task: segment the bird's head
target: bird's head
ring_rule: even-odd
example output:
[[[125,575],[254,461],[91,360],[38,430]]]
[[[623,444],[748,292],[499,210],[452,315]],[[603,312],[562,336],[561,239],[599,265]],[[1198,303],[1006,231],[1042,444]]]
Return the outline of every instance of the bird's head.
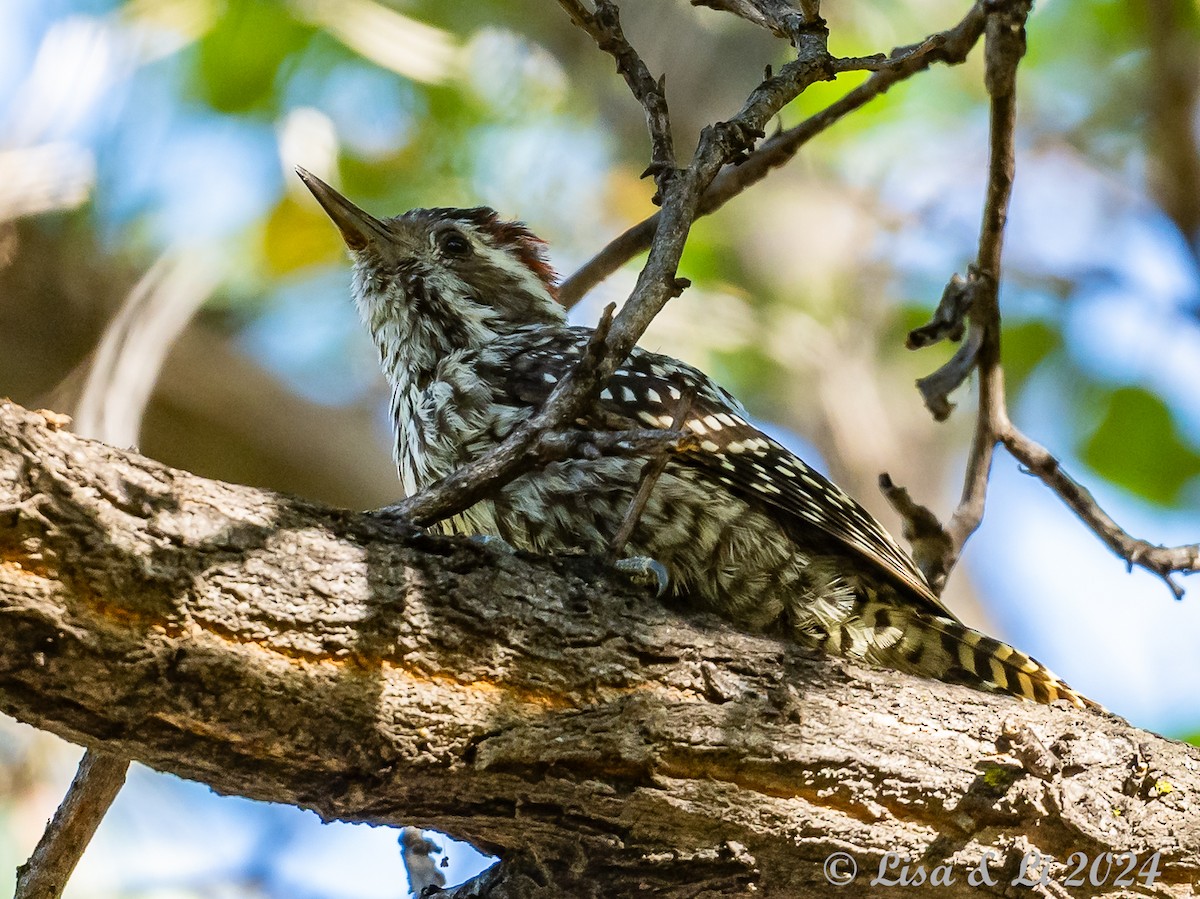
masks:
[[[311,173],[297,168],[300,177],[340,231],[354,261],[353,295],[359,310],[380,351],[385,367],[426,368],[454,350],[482,347],[499,335],[526,324],[564,322],[566,312],[556,299],[555,275],[545,256],[545,244],[521,223],[503,221],[490,207],[414,209],[394,218],[380,219],[365,212]]]

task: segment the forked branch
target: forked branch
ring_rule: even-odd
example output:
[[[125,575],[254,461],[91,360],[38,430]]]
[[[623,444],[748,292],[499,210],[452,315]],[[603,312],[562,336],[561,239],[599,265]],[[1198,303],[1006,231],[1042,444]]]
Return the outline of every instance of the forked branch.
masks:
[[[961,499],[944,533],[950,550],[944,555],[945,570],[933,572],[935,583],[942,584],[966,543],[982,521],[994,450],[998,442],[1054,492],[1130,567],[1138,565],[1162,577],[1177,598],[1184,593],[1171,574],[1200,571],[1200,544],[1164,548],[1132,537],[1098,506],[1090,492],[1064,472],[1056,458],[1013,426],[1008,414],[1000,352],[1001,318],[998,300],[1002,246],[1014,173],[1014,144],[1016,101],[1016,72],[1025,47],[1024,22],[1032,4],[1026,0],[991,4],[987,13],[986,82],[991,101],[989,177],[977,258],[965,277],[953,276],[931,321],[909,334],[908,347],[917,349],[945,339],[967,339],[947,363],[917,383],[928,407],[938,421],[947,417],[953,407],[948,397],[975,370],[979,379],[979,403]],[[928,526],[928,509],[894,502],[910,527]]]
[[[959,23],[914,45],[896,49],[885,59],[889,62],[866,81],[829,106],[795,126],[771,136],[746,155],[738,165],[725,168],[704,192],[697,210],[697,217],[712,213],[792,159],[809,140],[902,81],[938,62],[953,65],[963,62],[982,34],[985,18],[983,2],[974,5]],[[559,286],[559,298],[569,309],[591,290],[636,256],[649,248],[659,226],[661,213],[656,213],[619,235]]]

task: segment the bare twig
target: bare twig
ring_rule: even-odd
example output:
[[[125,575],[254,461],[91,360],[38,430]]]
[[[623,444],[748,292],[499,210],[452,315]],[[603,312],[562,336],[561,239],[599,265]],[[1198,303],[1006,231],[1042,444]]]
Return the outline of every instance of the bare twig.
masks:
[[[532,466],[570,459],[593,459],[605,456],[623,456],[642,457],[650,455],[668,458],[670,454],[681,452],[692,447],[696,440],[693,434],[673,429],[634,429],[623,431],[563,431],[542,433],[530,454]]]
[[[1114,553],[1126,561],[1128,567],[1139,566],[1161,577],[1177,598],[1182,598],[1184,591],[1170,575],[1177,572],[1188,574],[1200,571],[1200,544],[1163,547],[1132,537],[1101,509],[1090,492],[1066,473],[1056,458],[1045,448],[1029,438],[1009,423],[1000,433],[999,438],[1007,449],[1026,469],[1054,491],[1075,513]]]
[[[921,393],[926,406],[937,421],[946,421],[955,406],[949,399],[950,394],[965,381],[977,364],[979,350],[982,342],[980,330],[974,329],[967,336],[967,340],[962,343],[950,360],[931,374],[917,380],[916,385]]]
[[[962,340],[981,279],[973,266],[967,279],[955,273],[948,283],[932,318],[928,323],[909,332],[905,345],[910,349],[918,349],[946,340],[958,341]],[[952,358],[934,372],[916,382],[928,409],[937,421],[945,421],[955,407],[948,396],[959,387],[976,367],[984,329],[974,328],[969,332],[967,341],[960,346]]]
[[[1014,0],[1002,7],[993,5],[987,19],[985,53],[985,82],[991,99],[989,176],[976,264],[968,276],[974,287],[968,318],[968,327],[978,332],[976,366],[979,373],[979,407],[961,500],[950,522],[949,533],[957,553],[978,527],[984,512],[988,480],[998,434],[1008,422],[1003,371],[1000,362],[1000,317],[998,295],[1003,238],[1015,169],[1016,71],[1025,50],[1024,22],[1031,8],[1031,0]]]
[[[912,499],[906,488],[896,485],[886,472],[879,476],[879,486],[884,495],[903,521],[903,536],[910,544],[914,561],[935,593],[940,595],[956,554],[948,535],[932,511]]]
[[[819,13],[819,0],[799,0],[800,9],[787,0],[691,0],[693,6],[701,6],[730,13],[769,30],[778,37],[787,39],[799,48],[800,35],[807,31],[825,29],[825,23]]]
[[[901,60],[897,65],[880,71],[828,107],[790,129],[774,135],[762,143],[737,166],[725,169],[704,192],[696,214],[708,215],[762,179],[772,170],[785,164],[811,139],[852,112],[884,93],[894,85],[938,62],[954,65],[963,62],[982,34],[985,20],[983,5],[980,1],[952,28],[934,35],[913,47],[899,48],[892,56]],[[656,213],[619,235],[559,286],[559,299],[569,308],[627,262],[649,247],[659,226],[660,213]]]
[[[628,541],[645,508],[655,484],[665,469],[671,455],[666,448],[653,455],[643,468],[638,488],[616,533],[611,539],[608,556],[610,561],[615,561]],[[672,412],[672,431],[677,432],[689,414],[694,398],[694,392],[690,390],[681,391],[681,396]]]
[[[385,517],[398,517],[426,525],[465,509],[520,474],[551,462],[572,458],[594,458],[604,455],[644,456],[664,452],[677,452],[690,445],[693,436],[672,430],[646,429],[606,432],[582,431],[562,428],[565,423],[572,420],[593,401],[607,375],[598,372],[604,358],[605,342],[612,326],[614,306],[610,304],[605,310],[580,363],[561,381],[540,410],[519,426],[500,446],[418,494],[378,511]]]
[[[425,525],[463,510],[486,496],[493,490],[535,464],[529,457],[530,450],[547,434],[559,430],[561,425],[576,418],[594,398],[608,374],[601,375],[599,365],[604,356],[605,342],[612,327],[615,304],[610,304],[603,312],[581,360],[556,386],[541,409],[520,425],[497,447],[423,491],[381,511]]]
[[[17,886],[13,899],[55,899],[60,896],[71,874],[115,797],[123,785],[129,764],[128,760],[114,755],[87,750],[64,800],[57,810],[27,862],[17,869]]]
[[[874,54],[864,57],[855,57],[839,58],[834,61],[835,69],[839,72],[862,71],[883,72],[891,70],[905,71],[910,74],[918,69],[912,65],[927,56],[932,56],[935,60],[945,60],[945,47],[948,39],[956,29],[952,30],[932,35],[918,44],[893,50],[890,55]],[[967,17],[976,11],[976,6]]]
[[[966,326],[966,320],[974,297],[971,282],[956,273],[947,284],[932,318],[928,323],[913,330],[907,335],[906,346],[910,349],[920,349],[944,340],[958,341],[962,339]]]
[[[656,81],[639,55],[626,38],[620,23],[618,6],[608,0],[597,0],[594,13],[589,13],[580,0],[558,0],[575,24],[591,36],[599,48],[613,57],[617,65],[617,71],[625,80],[630,90],[643,108],[651,141],[651,162],[642,177],[654,176],[657,189],[652,201],[657,205],[661,205],[664,189],[676,170],[671,124],[665,94],[665,75]]]

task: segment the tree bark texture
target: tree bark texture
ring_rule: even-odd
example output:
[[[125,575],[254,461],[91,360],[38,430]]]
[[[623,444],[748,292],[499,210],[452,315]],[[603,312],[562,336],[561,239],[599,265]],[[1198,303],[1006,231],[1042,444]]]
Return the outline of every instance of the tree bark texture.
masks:
[[[817,657],[795,646],[655,601],[585,558],[540,559],[408,530],[372,517],[191,475],[57,428],[55,417],[0,402],[0,710],[78,743],[109,750],[229,793],[310,807],[326,818],[435,827],[499,854],[506,863],[459,892],[462,896],[810,896],[830,891],[822,865],[833,851],[849,852],[861,873],[842,895],[879,892],[868,885],[886,851],[926,867],[949,864],[954,883],[909,887],[907,895],[977,895],[966,875],[990,848],[996,895],[1006,893],[1026,850],[1054,858],[1053,880],[1065,881],[1070,853],[1161,852],[1161,872],[1149,895],[1189,896],[1200,873],[1200,750],[1133,728],[1115,716],[1032,704]],[[1065,891],[1077,895],[1111,894],[1119,864],[1104,886]]]

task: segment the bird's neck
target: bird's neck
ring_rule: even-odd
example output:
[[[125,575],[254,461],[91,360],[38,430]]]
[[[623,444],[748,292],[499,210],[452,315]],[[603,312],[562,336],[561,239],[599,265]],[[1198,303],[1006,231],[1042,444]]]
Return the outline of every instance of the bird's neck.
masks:
[[[502,324],[490,309],[465,303],[457,307],[444,303],[431,315],[429,299],[378,297],[359,294],[357,307],[376,347],[383,372],[393,390],[415,384],[422,389],[430,383],[442,361],[451,355],[482,349],[492,343],[503,331]]]

